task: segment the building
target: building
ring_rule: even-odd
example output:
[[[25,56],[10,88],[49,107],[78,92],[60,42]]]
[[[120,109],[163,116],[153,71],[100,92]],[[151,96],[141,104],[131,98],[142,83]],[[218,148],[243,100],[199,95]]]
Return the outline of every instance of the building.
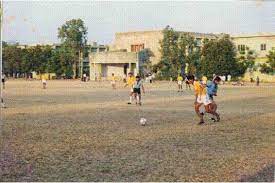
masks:
[[[109,51],[102,53],[90,53],[89,57],[90,65],[90,75],[92,80],[98,77],[108,78],[113,73],[117,76],[122,76],[126,74],[131,70],[135,74],[139,73],[139,66],[142,64],[138,54],[143,50],[146,49],[150,50],[151,54],[150,59],[153,65],[158,63],[161,59],[160,46],[160,42],[163,38],[163,33],[160,29],[159,31],[146,31],[130,32],[116,33],[115,36],[114,44],[110,45]],[[213,34],[209,34],[189,32],[178,32],[181,33],[188,33],[195,37],[198,46],[202,46],[203,40],[206,39],[217,39],[218,35]]]
[[[255,80],[258,75],[260,79],[260,80],[266,82],[275,82],[275,76],[261,73],[259,72],[260,66],[260,65],[264,63],[268,60],[267,57],[268,53],[269,55],[269,51],[275,51],[275,33],[257,33],[259,34],[247,35],[231,35],[232,39],[235,44],[237,49],[238,49],[238,53],[241,52],[245,53],[249,50],[255,52],[256,57],[255,61],[256,71],[252,72],[247,72],[244,77],[244,80],[249,81],[251,77]]]

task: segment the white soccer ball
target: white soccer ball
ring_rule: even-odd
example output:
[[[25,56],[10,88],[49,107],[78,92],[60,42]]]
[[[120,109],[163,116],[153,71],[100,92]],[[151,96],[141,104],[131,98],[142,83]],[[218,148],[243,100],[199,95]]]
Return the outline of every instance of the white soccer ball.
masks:
[[[143,127],[144,126],[146,125],[146,121],[148,121],[144,118],[142,118],[140,119],[140,123]]]

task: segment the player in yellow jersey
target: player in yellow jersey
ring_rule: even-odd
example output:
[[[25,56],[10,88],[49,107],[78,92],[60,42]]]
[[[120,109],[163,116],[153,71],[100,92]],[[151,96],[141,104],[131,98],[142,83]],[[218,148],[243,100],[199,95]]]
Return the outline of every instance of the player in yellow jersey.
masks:
[[[116,80],[114,74],[115,73],[112,73],[111,80],[111,84],[113,89],[116,89]]]
[[[132,72],[129,72],[128,75],[127,81],[125,85],[125,88],[127,85],[130,89],[129,100],[128,104],[131,104],[132,102],[133,92],[133,88],[136,80]]]
[[[46,82],[46,77],[43,73],[41,77],[43,88],[44,89],[46,89],[47,81]]]
[[[196,114],[199,116],[200,120],[199,125],[204,124],[204,120],[203,118],[204,114],[200,112],[200,107],[204,104],[206,112],[210,112],[207,109],[209,108],[207,107],[211,102],[207,96],[207,90],[205,85],[199,81],[195,80],[194,76],[188,76],[188,80],[190,84],[193,84],[194,88],[195,98],[194,105]]]
[[[179,91],[183,92],[182,83],[183,85],[183,77],[180,75],[179,74],[177,78],[178,86],[178,92],[181,92]]]

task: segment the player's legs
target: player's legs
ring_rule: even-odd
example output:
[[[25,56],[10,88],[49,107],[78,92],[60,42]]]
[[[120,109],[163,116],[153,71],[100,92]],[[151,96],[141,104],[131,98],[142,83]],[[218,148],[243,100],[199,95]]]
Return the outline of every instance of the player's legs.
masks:
[[[132,90],[129,95],[129,100],[128,104],[131,104],[132,103],[132,99],[134,94]]]
[[[197,115],[200,119],[200,120],[199,124],[203,124],[204,123],[203,114],[200,113],[200,108],[202,105],[202,103],[200,103],[196,102],[195,105],[195,111]]]

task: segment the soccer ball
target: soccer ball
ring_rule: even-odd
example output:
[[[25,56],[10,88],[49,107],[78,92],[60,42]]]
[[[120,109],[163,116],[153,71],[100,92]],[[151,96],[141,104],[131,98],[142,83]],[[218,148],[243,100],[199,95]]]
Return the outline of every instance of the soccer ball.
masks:
[[[146,121],[148,121],[144,118],[142,118],[140,119],[140,123],[143,127],[144,126],[146,125]]]

